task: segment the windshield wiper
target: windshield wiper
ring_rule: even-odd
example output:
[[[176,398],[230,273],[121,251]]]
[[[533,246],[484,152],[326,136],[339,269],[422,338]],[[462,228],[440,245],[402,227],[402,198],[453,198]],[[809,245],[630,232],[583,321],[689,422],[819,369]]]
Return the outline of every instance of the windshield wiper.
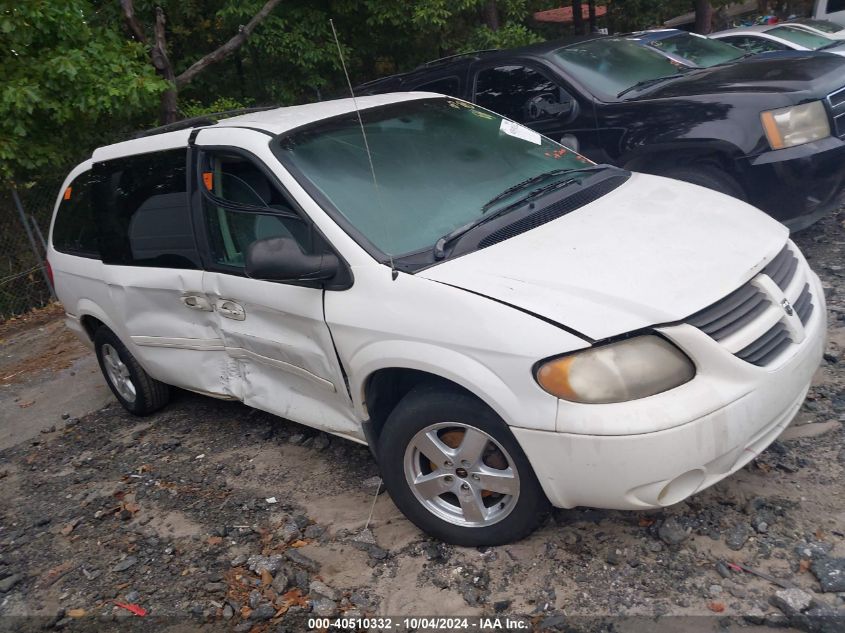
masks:
[[[499,201],[508,197],[519,190],[526,188],[533,184],[558,175],[562,175],[570,171],[566,169],[557,169],[546,172],[544,172],[521,181],[499,193],[482,206],[481,212],[484,214]]]
[[[671,75],[667,75],[644,80],[638,82],[622,91],[616,95],[616,98],[620,98],[630,92],[639,89],[668,80],[677,78],[683,76],[686,71],[681,71]]]
[[[434,248],[434,257],[438,260],[443,259],[447,245],[483,224],[495,219],[543,194],[566,187],[578,181],[575,177],[546,185],[532,190],[509,205],[503,207],[489,215],[485,215],[485,211],[492,202],[487,204],[482,210],[482,216],[448,233],[436,241]],[[572,174],[613,169],[607,165],[593,165],[588,167],[553,171],[560,173]],[[518,183],[519,188],[524,188],[529,181]],[[534,183],[544,178],[534,177]],[[546,176],[553,172],[547,172],[538,176]]]

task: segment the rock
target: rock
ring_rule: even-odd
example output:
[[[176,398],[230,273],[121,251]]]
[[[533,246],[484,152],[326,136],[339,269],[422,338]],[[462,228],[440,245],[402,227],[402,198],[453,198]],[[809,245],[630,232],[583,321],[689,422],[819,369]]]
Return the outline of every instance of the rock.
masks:
[[[372,545],[367,550],[370,557],[376,560],[385,560],[388,556],[388,552],[382,548],[377,545]]]
[[[292,549],[285,552],[286,559],[294,564],[299,566],[308,571],[313,573],[319,571],[319,564],[315,561],[295,549]]]
[[[326,449],[330,444],[330,438],[324,433],[320,433],[314,438],[312,446],[317,450],[321,451]]]
[[[818,580],[823,592],[845,592],[845,558],[824,557],[815,559],[811,566],[811,570]]]
[[[23,579],[23,575],[19,574],[14,574],[0,581],[0,593],[6,593],[8,592]]]
[[[289,443],[296,445],[300,445],[306,438],[305,434],[299,433],[293,433],[289,438]]]
[[[231,567],[237,567],[242,565],[246,563],[248,559],[246,555],[242,554],[235,557],[230,563]]]
[[[339,592],[335,589],[318,580],[315,580],[310,583],[309,590],[310,594],[327,598],[336,602],[340,597]]]
[[[61,418],[62,420],[66,420],[70,418],[70,414],[66,412],[61,414]]]
[[[749,536],[749,528],[743,523],[738,523],[727,531],[725,537],[725,542],[728,548],[735,551],[741,550],[744,546]]]
[[[122,572],[127,570],[133,566],[137,563],[137,558],[133,556],[128,556],[117,563],[112,569],[113,572]]]
[[[260,592],[256,589],[255,589],[250,592],[248,599],[248,604],[251,609],[254,609],[258,607],[262,600],[262,596]]]
[[[352,542],[367,545],[374,545],[376,542],[374,535],[370,529],[366,528],[352,538]]]
[[[663,551],[664,547],[662,543],[658,541],[652,541],[648,543],[648,550],[653,553],[658,553]]]
[[[270,619],[275,615],[276,611],[275,607],[271,604],[265,603],[252,610],[249,617],[250,620],[259,621],[266,621]]]
[[[813,602],[813,596],[798,588],[791,588],[777,591],[770,599],[771,604],[779,609],[788,616],[796,615],[810,608]]]
[[[312,613],[318,617],[332,617],[338,614],[338,609],[337,605],[334,601],[327,598],[320,598],[311,601]]]
[[[311,522],[307,516],[303,514],[296,514],[292,519],[295,524],[301,529],[306,528]]]
[[[133,590],[129,592],[124,596],[127,603],[137,603],[140,599],[140,594],[137,590]]]
[[[275,575],[271,584],[271,586],[277,594],[283,594],[286,590],[290,582],[288,576],[282,571],[281,571]]]
[[[794,550],[796,555],[801,559],[810,560],[827,557],[828,553],[832,550],[832,544],[819,541],[812,541],[800,544],[796,546]]]
[[[563,630],[567,621],[565,616],[560,614],[557,614],[544,618],[539,625],[539,630]]]
[[[493,604],[494,611],[497,613],[501,613],[507,610],[511,606],[512,602],[509,598],[504,600],[496,601]]]
[[[266,569],[272,576],[284,565],[284,557],[280,555],[262,556],[264,555],[250,555],[246,562],[249,570],[257,574],[261,574],[261,569]]]
[[[325,533],[326,529],[325,527],[315,524],[309,526],[305,529],[304,534],[305,538],[310,539],[318,539]]]
[[[297,524],[291,521],[287,521],[276,533],[283,542],[288,543],[300,537],[300,529]]]
[[[824,353],[823,357],[825,361],[829,363],[830,364],[837,364],[839,361],[839,357],[832,353]]]
[[[234,615],[234,611],[230,604],[226,604],[223,609],[222,616],[224,620],[231,620]]]
[[[765,521],[759,521],[754,525],[755,529],[758,533],[763,534],[767,533],[769,528],[769,524]]]
[[[661,540],[668,545],[675,546],[680,544],[688,538],[688,534],[684,528],[680,525],[674,517],[670,517],[663,522],[658,531],[658,534]]]
[[[718,574],[723,578],[730,578],[731,572],[727,566],[722,562],[720,561],[716,563],[715,568]]]
[[[707,595],[711,598],[715,599],[721,596],[723,590],[722,586],[717,584],[713,584],[708,587]]]
[[[227,590],[227,585],[222,582],[209,582],[204,585],[204,590],[208,593],[225,593]]]
[[[615,566],[622,562],[622,558],[621,551],[617,549],[612,547],[607,551],[605,559],[608,564]]]

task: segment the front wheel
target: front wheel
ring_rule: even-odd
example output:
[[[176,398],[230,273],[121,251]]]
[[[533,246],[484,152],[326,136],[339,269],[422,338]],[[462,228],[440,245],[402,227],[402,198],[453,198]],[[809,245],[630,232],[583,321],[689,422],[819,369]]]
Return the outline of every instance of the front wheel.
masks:
[[[518,540],[535,529],[548,509],[549,504],[524,453],[507,426],[495,412],[468,393],[435,386],[422,386],[414,389],[403,398],[390,415],[379,439],[379,454],[385,485],[393,500],[402,512],[423,531],[446,542],[465,546],[498,545]]]

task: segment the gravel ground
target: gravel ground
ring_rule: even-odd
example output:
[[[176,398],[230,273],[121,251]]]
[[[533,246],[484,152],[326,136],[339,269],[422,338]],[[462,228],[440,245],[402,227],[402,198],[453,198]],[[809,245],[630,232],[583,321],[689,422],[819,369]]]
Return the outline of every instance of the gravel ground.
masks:
[[[845,270],[842,255],[845,238],[845,212],[796,237],[826,287],[830,327],[828,353],[794,425],[766,452],[734,476],[680,504],[661,511],[636,513],[578,509],[555,512],[533,536],[514,545],[480,549],[452,547],[429,539],[414,528],[378,490],[377,470],[365,448],[238,405],[180,393],[166,410],[146,419],[133,418],[114,403],[81,418],[43,419],[43,432],[0,453],[0,626],[5,629],[126,630],[154,625],[174,631],[202,628],[260,632],[307,630],[309,616],[501,615],[521,618],[533,630],[602,631],[690,631],[763,630],[845,631],[845,430]],[[51,382],[45,380],[43,396],[50,397]]]

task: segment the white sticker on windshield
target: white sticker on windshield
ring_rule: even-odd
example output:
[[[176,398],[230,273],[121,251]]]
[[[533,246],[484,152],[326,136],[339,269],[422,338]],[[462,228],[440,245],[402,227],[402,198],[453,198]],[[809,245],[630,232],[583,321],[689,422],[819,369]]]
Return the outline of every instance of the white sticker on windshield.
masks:
[[[530,142],[537,145],[541,145],[541,135],[520,124],[508,120],[502,119],[500,127],[500,131],[511,136]]]

